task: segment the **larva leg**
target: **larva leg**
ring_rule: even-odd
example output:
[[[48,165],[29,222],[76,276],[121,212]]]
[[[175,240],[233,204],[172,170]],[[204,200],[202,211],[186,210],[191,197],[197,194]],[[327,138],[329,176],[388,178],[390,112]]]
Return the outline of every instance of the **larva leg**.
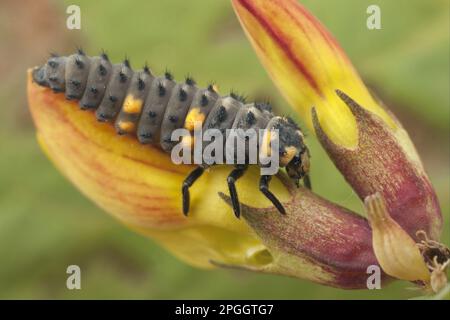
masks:
[[[185,179],[182,186],[182,194],[183,212],[185,216],[187,216],[189,211],[190,201],[189,189],[198,178],[203,174],[204,170],[204,168],[199,166],[191,172],[189,174]]]
[[[239,166],[232,171],[227,178],[227,183],[229,188],[230,196],[232,201],[233,209],[235,215],[238,219],[240,216],[240,205],[237,192],[236,189],[235,183],[239,178],[243,176],[243,175],[247,169],[247,166]]]
[[[259,186],[260,191],[269,199],[278,210],[281,214],[285,214],[286,212],[283,206],[277,198],[276,198],[274,194],[269,191],[269,183],[272,177],[273,176],[267,175],[262,175],[260,179]]]
[[[306,174],[303,178],[303,182],[304,186],[310,190],[312,189],[311,180],[309,174]]]

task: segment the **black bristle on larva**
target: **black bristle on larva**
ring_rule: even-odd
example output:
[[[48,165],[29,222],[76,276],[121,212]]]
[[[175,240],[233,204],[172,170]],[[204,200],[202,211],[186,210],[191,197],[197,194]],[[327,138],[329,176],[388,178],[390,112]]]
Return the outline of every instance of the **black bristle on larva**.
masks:
[[[49,60],[47,64],[52,68],[54,68],[58,67],[59,64],[55,61],[51,60]]]
[[[151,118],[155,118],[157,114],[153,111],[150,111],[148,114],[149,117]]]
[[[179,100],[183,102],[184,100],[185,102],[188,97],[186,90],[185,91],[182,87],[179,91]]]
[[[101,114],[98,114],[98,116],[97,120],[100,122],[106,122],[108,119],[107,115],[103,113],[99,113]]]
[[[246,103],[246,96],[239,94],[234,91],[231,91],[229,95],[229,96],[238,101],[242,103]]]
[[[200,105],[203,107],[207,106],[209,102],[208,97],[204,94],[202,94],[200,102]]]
[[[196,82],[192,77],[188,75],[187,77],[186,75],[185,82],[186,84],[190,86],[192,86],[196,84]]]
[[[151,74],[150,69],[147,63],[148,62],[146,62],[143,68],[143,72],[149,75]]]
[[[105,76],[107,73],[107,69],[101,64],[99,64],[98,69],[98,71],[101,76]]]
[[[119,72],[120,81],[121,83],[125,83],[126,82],[128,78],[126,74],[125,73],[121,71],[122,72]]]
[[[152,138],[152,134],[148,132],[144,132],[146,133],[141,133],[139,136],[142,138],[146,139],[150,139]]]
[[[70,83],[72,85],[75,87],[79,87],[81,84],[81,82],[76,80],[71,80]]]
[[[98,93],[98,89],[95,87],[90,87],[90,89],[88,89],[92,92],[91,93],[95,94],[94,95]]]
[[[173,115],[170,115],[169,117],[169,121],[173,123],[176,123],[178,121],[178,117]]]
[[[80,47],[78,47],[77,50],[77,54],[82,55],[80,56],[85,56],[85,54],[84,50]]]
[[[162,83],[160,83],[162,82],[158,83],[158,93],[159,97],[163,97],[166,93],[166,89]]]
[[[108,97],[111,102],[113,103],[117,101],[117,97],[112,95],[111,95]]]
[[[268,102],[256,102],[255,105],[256,108],[261,111],[265,111],[272,112],[272,107],[270,103]]]
[[[207,86],[207,90],[211,92],[216,92],[215,87],[216,86],[214,82],[212,82]]]
[[[75,58],[75,62],[76,66],[80,69],[83,69],[84,68],[84,64],[82,60],[77,57]]]
[[[166,79],[171,81],[172,79],[173,81],[173,75],[170,71],[166,70],[164,74],[164,75]]]
[[[106,61],[109,61],[109,58],[107,54],[103,49],[100,55],[101,58]]]
[[[143,78],[139,78],[138,80],[137,87],[138,85],[138,90],[142,91],[143,90],[145,89],[145,84],[144,80],[141,79]]]
[[[128,68],[132,68],[131,67],[130,59],[126,56],[124,60],[123,61],[123,65]]]
[[[226,109],[222,104],[219,109],[217,115],[217,120],[218,122],[222,122],[225,121],[226,117],[227,117],[227,113]]]
[[[251,126],[252,125],[256,123],[256,119],[255,114],[251,111],[250,111],[246,114],[245,121],[246,123]]]

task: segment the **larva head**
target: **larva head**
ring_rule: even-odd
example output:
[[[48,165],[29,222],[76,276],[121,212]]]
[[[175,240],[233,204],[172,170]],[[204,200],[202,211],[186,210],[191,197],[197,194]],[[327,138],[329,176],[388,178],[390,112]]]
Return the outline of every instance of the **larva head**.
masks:
[[[278,138],[279,150],[279,163],[280,167],[285,167],[290,178],[294,180],[296,183],[308,173],[309,169],[309,152],[304,142],[304,135],[296,123],[288,117],[274,117],[269,123],[267,128],[270,129],[271,135],[271,140],[276,137]]]
[[[292,160],[287,164],[286,169],[289,176],[298,186],[298,181],[308,174],[310,167],[310,159],[309,161],[310,156],[308,148],[304,146],[303,150],[302,150],[292,158]]]

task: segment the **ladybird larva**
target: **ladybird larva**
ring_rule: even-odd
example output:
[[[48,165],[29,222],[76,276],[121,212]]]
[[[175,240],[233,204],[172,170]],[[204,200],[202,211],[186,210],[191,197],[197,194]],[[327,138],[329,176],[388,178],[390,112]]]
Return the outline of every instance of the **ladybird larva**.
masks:
[[[95,57],[89,57],[81,49],[68,57],[52,55],[44,65],[33,70],[33,80],[40,85],[52,89],[55,93],[64,92],[67,100],[78,100],[81,109],[93,109],[98,121],[113,123],[117,133],[134,135],[140,143],[157,145],[166,152],[171,152],[177,142],[171,140],[171,135],[174,130],[184,128],[193,133],[195,123],[200,123],[203,129],[218,129],[228,139],[227,132],[231,129],[256,129],[277,130],[279,141],[279,167],[285,167],[288,175],[298,184],[302,178],[305,186],[310,188],[309,169],[309,151],[304,142],[304,136],[297,124],[291,118],[275,116],[269,103],[246,103],[244,98],[233,93],[225,96],[220,96],[213,84],[203,88],[198,87],[193,78],[187,77],[184,82],[177,83],[169,72],[161,76],[155,76],[146,65],[140,71],[133,71],[129,59],[113,66],[105,52]],[[261,167],[265,165],[258,159],[256,163],[250,163],[247,155],[243,164],[233,164],[235,167],[228,176],[227,181],[235,215],[240,217],[240,206],[235,185],[236,181],[244,174],[249,165],[255,164]],[[211,163],[204,161],[188,175],[182,185],[183,213],[188,215],[190,203],[189,189]],[[270,175],[260,175],[259,190],[270,200],[280,213],[285,213],[284,207],[269,189]],[[245,150],[246,154],[252,146],[246,141]],[[208,144],[203,144],[202,149],[208,148]]]

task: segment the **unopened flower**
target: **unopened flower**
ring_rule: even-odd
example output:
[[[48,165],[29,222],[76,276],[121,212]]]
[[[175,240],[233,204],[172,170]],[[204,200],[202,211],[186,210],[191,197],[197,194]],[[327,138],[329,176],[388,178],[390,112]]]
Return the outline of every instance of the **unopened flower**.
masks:
[[[376,194],[369,196],[365,199],[365,203],[368,217],[372,231],[373,243],[374,251],[378,261],[386,273],[397,278],[412,281],[420,280],[426,282],[430,282],[430,273],[427,267],[417,244],[392,218],[387,210],[384,200],[380,194]]]

